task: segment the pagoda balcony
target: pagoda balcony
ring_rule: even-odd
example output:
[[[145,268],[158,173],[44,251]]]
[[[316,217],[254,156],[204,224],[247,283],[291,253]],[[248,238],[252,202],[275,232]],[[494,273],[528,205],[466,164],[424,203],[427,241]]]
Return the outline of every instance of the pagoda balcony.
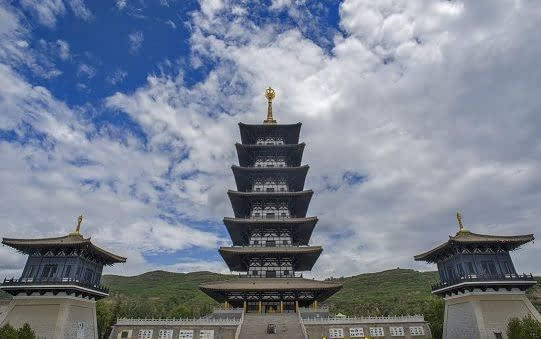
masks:
[[[451,289],[471,289],[475,287],[484,289],[485,288],[507,288],[536,285],[536,280],[532,274],[521,274],[523,275],[515,274],[472,274],[458,277],[432,285],[432,292],[435,293],[445,292]]]
[[[17,279],[13,278],[9,279],[5,278],[1,286],[7,292],[12,289],[17,290],[35,290],[37,291],[41,289],[54,289],[58,290],[64,287],[75,286],[81,289],[88,289],[97,292],[102,295],[109,295],[109,289],[103,285],[89,283],[78,279],[68,278],[21,278]]]

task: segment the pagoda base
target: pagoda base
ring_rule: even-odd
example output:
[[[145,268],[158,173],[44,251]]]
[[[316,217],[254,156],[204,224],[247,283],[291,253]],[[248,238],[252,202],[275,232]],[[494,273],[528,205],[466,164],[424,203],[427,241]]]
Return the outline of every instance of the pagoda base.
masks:
[[[480,289],[475,289],[471,292],[459,293],[455,295],[445,297],[445,305],[443,339],[468,338],[478,338],[482,339],[503,338],[507,339],[507,326],[510,319],[515,317],[522,318],[530,316],[541,322],[541,316],[526,296],[524,291],[514,288],[509,291],[486,289],[484,292]]]
[[[41,295],[37,292],[31,295],[21,294],[14,296],[10,303],[0,315],[0,326],[8,323],[16,328],[21,327],[27,322],[34,331],[37,338],[58,339],[70,338],[79,339],[98,339],[96,312],[96,301],[92,299],[70,296],[61,291],[55,295],[51,292]]]

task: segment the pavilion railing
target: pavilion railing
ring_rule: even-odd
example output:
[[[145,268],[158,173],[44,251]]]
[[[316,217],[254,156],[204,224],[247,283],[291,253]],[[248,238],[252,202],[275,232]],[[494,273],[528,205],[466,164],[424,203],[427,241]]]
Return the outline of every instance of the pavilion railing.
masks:
[[[532,274],[521,274],[523,275],[515,274],[470,274],[458,277],[445,281],[440,281],[439,283],[432,285],[432,291],[438,290],[443,288],[448,287],[462,283],[467,282],[477,282],[500,281],[504,282],[507,281],[511,282],[514,281],[536,281]]]
[[[294,272],[287,275],[278,275],[272,278],[303,278],[303,273],[300,273]],[[269,278],[271,277],[267,277],[264,275],[252,275],[245,273],[239,273],[238,276],[242,278]]]
[[[106,287],[98,284],[94,284],[87,282],[79,280],[81,279],[67,278],[47,278],[20,278],[18,279],[14,278],[8,279],[6,277],[1,285],[4,286],[25,286],[50,285],[75,285],[81,287],[91,289],[100,292],[108,294],[110,290]]]
[[[223,319],[205,318],[183,319],[140,319],[118,318],[116,325],[165,325],[169,326],[180,325],[215,325],[219,326],[228,325],[234,325],[236,326],[240,324],[240,319]]]
[[[304,325],[317,324],[354,324],[363,323],[367,324],[372,323],[390,323],[413,322],[424,322],[424,315],[410,315],[408,316],[383,316],[351,317],[331,317],[303,318]]]

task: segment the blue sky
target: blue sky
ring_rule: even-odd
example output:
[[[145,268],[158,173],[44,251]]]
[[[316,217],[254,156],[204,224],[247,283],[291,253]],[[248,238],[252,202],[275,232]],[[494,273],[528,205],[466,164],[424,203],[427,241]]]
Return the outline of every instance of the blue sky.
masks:
[[[231,243],[220,219],[233,215],[225,192],[234,186],[230,165],[237,163],[233,144],[240,140],[237,122],[259,123],[265,116],[264,88],[271,84],[278,91],[274,109],[279,122],[304,122],[300,140],[307,143],[303,162],[311,166],[306,186],[316,192],[308,214],[320,217],[312,242],[326,248],[313,273],[317,277],[357,274],[397,267],[434,268],[411,260],[413,255],[439,244],[456,231],[455,212],[460,210],[469,229],[482,233],[533,233],[541,213],[537,208],[541,192],[540,108],[539,87],[541,46],[536,29],[541,17],[541,4],[510,0],[469,2],[461,1],[337,1],[277,0],[258,2],[248,0],[148,1],[21,0],[0,2],[0,195],[1,237],[55,236],[71,232],[77,216],[84,213],[83,231],[100,245],[129,258],[127,264],[109,270],[115,274],[135,274],[154,269],[177,271],[209,270],[227,272],[216,247]],[[0,248],[0,276],[18,275],[25,258],[6,248]],[[519,267],[528,272],[541,272],[533,257],[541,255],[541,246],[532,243],[515,255]]]

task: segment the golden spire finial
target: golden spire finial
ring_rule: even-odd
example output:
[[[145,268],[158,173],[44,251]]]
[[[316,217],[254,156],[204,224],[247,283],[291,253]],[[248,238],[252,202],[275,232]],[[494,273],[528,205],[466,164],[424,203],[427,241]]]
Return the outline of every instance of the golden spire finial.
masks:
[[[275,90],[273,89],[270,86],[266,89],[265,94],[266,99],[267,97],[268,102],[268,106],[267,119],[263,121],[266,124],[276,124],[276,119],[275,121],[273,117],[272,106],[272,101],[275,97]]]
[[[458,222],[459,228],[459,232],[466,232],[468,231],[464,228],[462,219],[462,215],[458,212],[457,211],[456,216]]]
[[[80,227],[83,220],[83,216],[81,214],[79,217],[78,215],[77,222],[76,230],[75,231],[70,234],[72,235],[76,235],[80,236]]]

